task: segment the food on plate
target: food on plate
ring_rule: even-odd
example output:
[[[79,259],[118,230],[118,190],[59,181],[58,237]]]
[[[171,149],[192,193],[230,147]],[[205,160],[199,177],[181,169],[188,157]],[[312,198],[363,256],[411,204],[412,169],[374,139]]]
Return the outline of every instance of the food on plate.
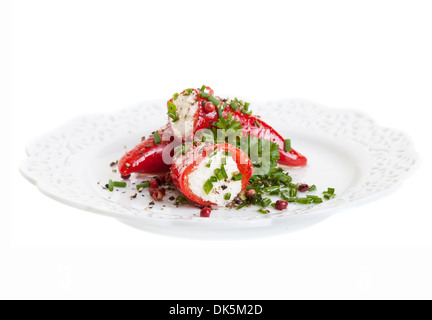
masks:
[[[195,89],[187,89],[175,94],[167,103],[168,109],[168,123],[159,130],[154,132],[122,157],[118,163],[118,170],[125,181],[134,173],[151,174],[159,174],[151,179],[137,184],[134,194],[130,196],[131,200],[137,198],[137,194],[147,189],[151,197],[150,209],[158,202],[163,202],[167,190],[176,190],[182,194],[176,196],[170,195],[169,200],[179,206],[191,203],[201,208],[200,217],[209,217],[212,211],[218,207],[225,207],[239,210],[245,207],[255,206],[259,207],[257,211],[262,214],[271,213],[270,208],[280,211],[286,210],[291,203],[304,204],[318,204],[335,196],[333,187],[323,192],[323,199],[315,194],[316,186],[303,183],[294,183],[292,177],[278,165],[301,167],[307,165],[307,158],[291,148],[291,140],[283,138],[276,130],[252,113],[249,103],[236,99],[222,99],[214,95],[214,91],[208,85]],[[125,188],[127,182],[111,181],[104,187],[112,192],[116,188]],[[300,197],[300,193],[307,196]]]
[[[193,141],[196,134],[204,130],[231,130],[239,135],[260,138],[276,143],[279,147],[279,164],[288,166],[299,167],[307,165],[307,158],[292,148],[290,139],[284,139],[276,130],[266,123],[258,116],[252,115],[249,103],[236,99],[222,99],[215,96],[211,87],[203,86],[199,89],[186,89],[179,94],[175,94],[167,103],[168,109],[168,124],[154,134],[158,135],[156,141],[153,135],[126,153],[119,163],[119,170],[122,175],[126,176],[132,173],[147,173],[168,172],[170,163],[166,164],[160,161],[163,157],[163,153],[172,152],[172,146],[166,147],[171,143],[175,145],[175,141]]]
[[[222,144],[212,144],[200,143],[195,146],[186,144],[179,151],[180,155],[174,160],[171,170],[171,178],[175,186],[190,200],[198,204],[206,206],[225,206],[231,202],[241,193],[245,191],[254,170],[253,165],[247,154],[228,143]]]

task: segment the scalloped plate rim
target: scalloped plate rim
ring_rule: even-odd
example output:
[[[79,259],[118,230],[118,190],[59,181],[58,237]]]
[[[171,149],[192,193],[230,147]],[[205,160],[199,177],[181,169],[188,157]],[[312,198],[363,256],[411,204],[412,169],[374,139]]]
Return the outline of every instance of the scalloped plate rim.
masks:
[[[32,160],[31,146],[37,141],[44,138],[52,132],[61,131],[64,127],[72,125],[81,119],[103,115],[114,115],[125,110],[135,108],[144,103],[159,103],[161,100],[148,100],[144,102],[137,103],[125,108],[107,113],[91,113],[74,117],[63,124],[45,133],[33,138],[26,146],[27,158],[22,161],[19,167],[20,173],[30,182],[35,185],[40,192],[57,201],[68,205],[78,209],[112,217],[128,224],[133,220],[137,223],[149,223],[154,226],[160,226],[161,223],[167,226],[173,225],[202,226],[216,220],[201,218],[187,220],[175,219],[165,219],[156,217],[138,216],[127,216],[92,206],[83,204],[77,201],[62,197],[49,191],[43,187],[43,180],[30,174],[25,168],[27,163]],[[379,125],[377,121],[367,114],[356,109],[330,108],[320,105],[308,100],[298,99],[282,99],[270,102],[274,103],[289,103],[294,102],[310,104],[323,110],[329,109],[333,112],[354,113],[366,119],[379,128],[402,134],[410,143],[410,154],[414,161],[414,165],[404,174],[400,176],[397,182],[392,186],[382,190],[378,193],[340,204],[335,207],[324,208],[320,210],[303,212],[299,214],[285,216],[274,219],[270,217],[267,219],[255,220],[256,224],[260,227],[266,227],[288,221],[294,217],[310,216],[319,215],[320,217],[329,216],[334,213],[338,213],[347,209],[368,203],[387,196],[402,186],[404,181],[417,171],[421,164],[421,160],[415,149],[415,144],[409,135],[399,129],[383,127]],[[238,229],[238,224],[245,224],[243,220],[235,220],[227,222],[231,225],[229,229]],[[222,224],[226,227],[227,221],[221,220]],[[251,228],[251,220],[246,222]],[[257,103],[263,103],[266,101],[257,101]],[[242,226],[241,229],[249,227]]]

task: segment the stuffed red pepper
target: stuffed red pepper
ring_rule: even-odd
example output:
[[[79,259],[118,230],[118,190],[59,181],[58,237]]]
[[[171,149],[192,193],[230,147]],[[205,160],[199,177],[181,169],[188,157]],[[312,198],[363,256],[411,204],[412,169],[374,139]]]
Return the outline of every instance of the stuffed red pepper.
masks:
[[[245,190],[254,171],[252,163],[246,154],[242,151],[229,144],[208,144],[202,143],[194,146],[187,144],[182,145],[178,151],[179,156],[174,159],[171,169],[171,177],[174,184],[188,199],[204,206],[224,206],[232,201],[240,193]]]

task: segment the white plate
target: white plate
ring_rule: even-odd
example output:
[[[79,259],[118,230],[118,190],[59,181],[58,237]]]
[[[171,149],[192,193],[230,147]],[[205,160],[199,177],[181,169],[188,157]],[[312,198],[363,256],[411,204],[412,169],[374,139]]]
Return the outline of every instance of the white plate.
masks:
[[[418,165],[418,157],[408,136],[396,130],[380,127],[369,117],[356,111],[325,108],[309,102],[287,100],[253,104],[254,114],[263,114],[263,120],[269,123],[283,135],[293,140],[293,147],[308,157],[309,163],[305,168],[289,169],[294,181],[318,185],[317,195],[329,187],[335,188],[337,197],[318,205],[302,205],[290,204],[287,211],[273,211],[267,215],[259,214],[256,207],[238,211],[223,209],[213,211],[211,218],[199,218],[199,209],[188,206],[176,208],[168,199],[148,210],[150,197],[146,191],[131,201],[130,196],[137,191],[133,183],[140,182],[144,177],[132,177],[127,189],[111,193],[101,187],[111,178],[119,180],[118,174],[112,172],[109,164],[123,155],[125,151],[139,142],[142,136],[147,136],[166,122],[165,101],[146,102],[112,114],[87,115],[71,121],[52,132],[37,139],[27,146],[28,158],[21,163],[21,173],[45,194],[57,200],[78,208],[114,217],[127,224],[141,229],[173,235],[226,238],[230,237],[268,235],[299,229],[321,221],[333,213],[354,204],[375,199],[394,189]]]

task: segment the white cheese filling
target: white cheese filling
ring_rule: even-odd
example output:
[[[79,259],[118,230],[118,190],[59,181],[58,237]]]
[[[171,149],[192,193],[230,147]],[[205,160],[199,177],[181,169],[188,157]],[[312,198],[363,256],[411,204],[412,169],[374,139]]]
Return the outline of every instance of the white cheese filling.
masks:
[[[198,101],[195,91],[194,91],[189,95],[180,94],[173,102],[176,106],[176,111],[179,119],[173,123],[173,119],[169,117],[169,121],[171,125],[174,134],[178,139],[185,140],[185,138],[193,134],[195,118],[194,117],[199,108]]]
[[[219,206],[224,206],[233,200],[242,190],[242,185],[241,181],[236,181],[232,180],[233,174],[240,173],[237,164],[230,156],[226,156],[224,150],[218,150],[216,154],[211,158],[207,157],[199,164],[195,171],[192,172],[189,177],[189,185],[192,192],[204,200],[217,204]],[[210,177],[215,176],[214,169],[220,169],[222,165],[222,159],[226,159],[226,165],[224,165],[228,178],[213,183],[213,188],[207,195],[204,189],[204,185]],[[224,196],[231,193],[230,199],[226,200]],[[210,167],[206,166],[210,163]]]

